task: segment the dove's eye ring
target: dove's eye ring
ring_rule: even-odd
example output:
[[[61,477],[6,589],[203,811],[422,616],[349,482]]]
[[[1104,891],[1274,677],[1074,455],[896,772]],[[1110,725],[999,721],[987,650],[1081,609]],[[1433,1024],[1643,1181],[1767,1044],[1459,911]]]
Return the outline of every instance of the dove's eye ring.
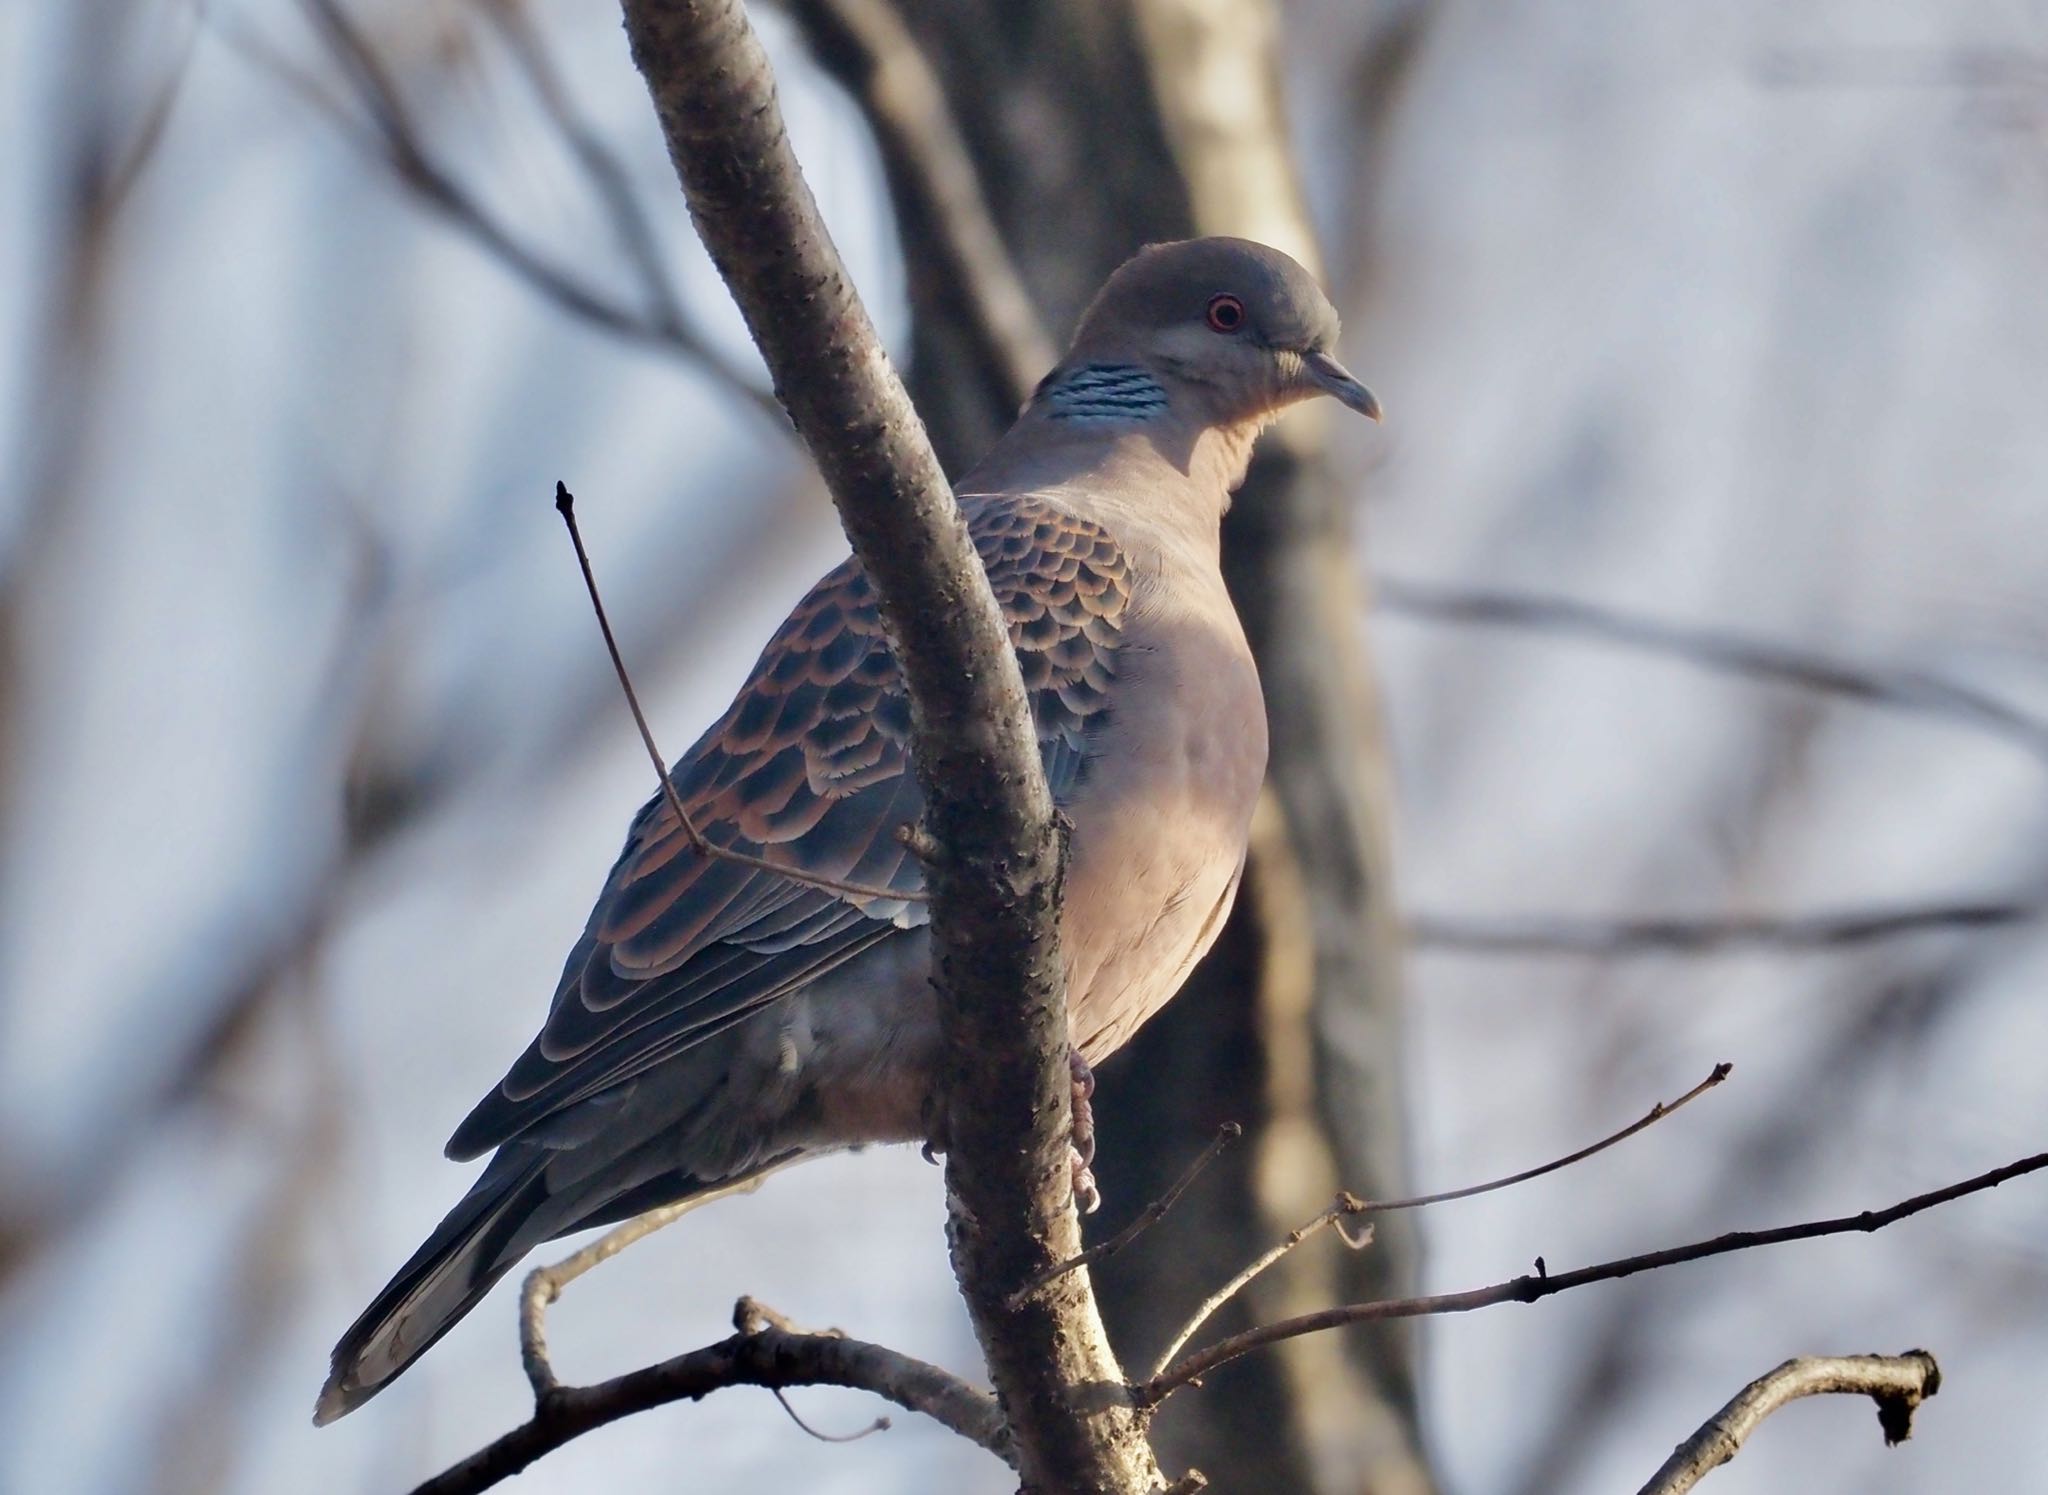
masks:
[[[1236,332],[1242,328],[1246,319],[1245,307],[1240,298],[1227,292],[1212,297],[1207,306],[1206,319],[1208,326],[1216,332],[1227,334]]]

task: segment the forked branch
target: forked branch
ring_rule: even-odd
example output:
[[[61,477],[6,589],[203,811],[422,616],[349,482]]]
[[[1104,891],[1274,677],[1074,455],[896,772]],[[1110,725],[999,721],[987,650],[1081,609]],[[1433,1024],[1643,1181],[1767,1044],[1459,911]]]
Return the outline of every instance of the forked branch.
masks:
[[[1878,1210],[1760,1230],[1730,1232],[1714,1238],[1551,1275],[1538,1261],[1538,1271],[1485,1287],[1460,1292],[1342,1305],[1241,1332],[1187,1357],[1133,1390],[1139,1406],[1153,1407],[1178,1388],[1197,1383],[1207,1374],[1239,1357],[1288,1339],[1361,1322],[1467,1312],[1504,1303],[1530,1303],[1581,1286],[1749,1249],[1841,1234],[1874,1232],[1935,1207],[2048,1168],[2048,1153],[2040,1153]]]
[[[1162,1352],[1152,1372],[1155,1380],[1164,1374],[1184,1346],[1214,1314],[1282,1258],[1325,1229],[1335,1229],[1354,1250],[1370,1244],[1370,1235],[1355,1237],[1345,1233],[1343,1220],[1360,1216],[1411,1209],[1468,1198],[1503,1189],[1564,1169],[1619,1144],[1672,1114],[1726,1079],[1734,1066],[1725,1061],[1716,1065],[1707,1077],[1673,1101],[1656,1103],[1645,1115],[1620,1130],[1564,1156],[1514,1174],[1457,1189],[1387,1201],[1370,1201],[1345,1192],[1327,1210],[1300,1226],[1208,1297]]]
[[[832,1385],[869,1391],[911,1411],[922,1413],[1008,1462],[1016,1460],[995,1398],[937,1367],[885,1347],[827,1332],[809,1333],[793,1329],[749,1299],[742,1299],[735,1309],[736,1333],[723,1341],[598,1384],[576,1387],[551,1386],[539,1399],[532,1419],[415,1489],[412,1495],[474,1495],[515,1475],[546,1454],[589,1431],[639,1412],[679,1400],[696,1400],[729,1386],[755,1386],[773,1390],[810,1385]]]

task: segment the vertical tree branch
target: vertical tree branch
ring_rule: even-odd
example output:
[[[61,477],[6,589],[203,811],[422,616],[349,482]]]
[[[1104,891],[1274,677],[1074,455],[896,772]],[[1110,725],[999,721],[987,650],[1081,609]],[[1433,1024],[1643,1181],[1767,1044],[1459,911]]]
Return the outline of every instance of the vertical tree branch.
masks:
[[[1057,357],[981,193],[979,181],[941,86],[917,41],[890,0],[791,0],[817,58],[854,92],[874,132],[899,216],[900,240],[922,251],[905,254],[907,275],[925,278],[929,298],[964,334],[989,401],[1005,416],[1019,408]]]
[[[1340,1182],[1365,1195],[1406,1194],[1400,932],[1391,886],[1391,770],[1365,624],[1346,492],[1329,467],[1324,413],[1305,408],[1269,436],[1226,525],[1225,573],[1257,658],[1269,705],[1272,809],[1256,823],[1248,894],[1258,917],[1260,1026],[1266,1038],[1266,1100],[1273,1122],[1254,1138],[1264,1152],[1258,1200],[1267,1217],[1293,1218]],[[1171,150],[1187,182],[1197,232],[1240,234],[1277,245],[1314,269],[1321,260],[1291,144],[1276,46],[1281,17],[1273,0],[1133,0]],[[1420,1495],[1433,1485],[1419,1446],[1409,1327],[1380,1323],[1337,1344],[1301,1348],[1282,1359],[1290,1413],[1313,1460],[1315,1487]],[[1373,1251],[1332,1258],[1325,1275],[1265,1305],[1285,1312],[1336,1296],[1387,1296],[1413,1291],[1419,1247],[1413,1221],[1383,1219]]]
[[[1015,1439],[1026,1484],[1052,1490],[1147,1491],[1162,1481],[1081,1271],[1063,1276],[1010,1310],[1009,1295],[1079,1249],[1079,1226],[1067,1196],[1067,1018],[1056,934],[1062,845],[1008,635],[936,458],[820,220],[785,136],[766,57],[737,0],[625,0],[626,27],[700,234],[740,306],[784,403],[819,464],[856,553],[872,580],[913,704],[917,771],[937,852],[929,865],[946,1094],[941,1099],[955,1269]]]

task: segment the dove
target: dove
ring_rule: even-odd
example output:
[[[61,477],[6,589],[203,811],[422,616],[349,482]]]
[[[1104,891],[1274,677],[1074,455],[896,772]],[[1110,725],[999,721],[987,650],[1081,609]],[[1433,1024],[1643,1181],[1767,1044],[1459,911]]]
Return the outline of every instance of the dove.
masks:
[[[813,586],[768,643],[730,708],[675,765],[671,781],[702,837],[749,859],[703,855],[659,791],[639,813],[562,973],[542,1032],[455,1130],[445,1152],[457,1161],[493,1154],[473,1186],[338,1342],[315,1421],[329,1423],[384,1389],[540,1243],[744,1182],[808,1157],[884,1142],[944,1147],[931,1126],[939,1041],[921,867],[900,830],[919,821],[908,699],[864,571],[850,559]],[[1068,352],[956,493],[1022,667],[1051,794],[1072,827],[1062,920],[1075,1089],[1074,1190],[1084,1209],[1093,1203],[1092,1071],[1172,996],[1216,938],[1236,897],[1267,754],[1266,720],[1257,669],[1221,575],[1221,523],[1261,431],[1291,404],[1322,395],[1378,420],[1377,400],[1333,355],[1340,319],[1313,277],[1284,253],[1243,239],[1209,238],[1148,246],[1114,272],[1082,316]]]

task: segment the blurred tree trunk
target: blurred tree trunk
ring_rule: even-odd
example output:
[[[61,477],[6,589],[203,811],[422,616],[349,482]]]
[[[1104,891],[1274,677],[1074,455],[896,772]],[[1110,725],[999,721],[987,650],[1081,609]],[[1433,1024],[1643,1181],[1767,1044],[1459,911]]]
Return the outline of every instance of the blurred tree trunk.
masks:
[[[1227,1119],[1248,1133],[1150,1237],[1098,1270],[1105,1314],[1135,1374],[1205,1296],[1342,1188],[1383,1198],[1405,1193],[1399,950],[1388,875],[1389,782],[1349,527],[1350,494],[1330,471],[1313,417],[1270,436],[1226,526],[1226,571],[1265,676],[1273,757],[1244,894],[1216,949],[1178,999],[1109,1067],[1098,1104],[1105,1149],[1098,1168],[1109,1204],[1093,1235],[1104,1236],[1160,1192]],[[1143,242],[1221,231],[1262,238],[1316,262],[1278,101],[1272,10],[1265,0],[905,0],[883,19],[905,23],[941,87],[1014,270],[1049,327],[1063,336],[1102,279]],[[1162,1412],[1154,1441],[1168,1464],[1200,1467],[1219,1488],[1420,1495],[1432,1488],[1417,1434],[1409,1326],[1395,1323],[1343,1336],[1316,1336],[1234,1366],[1207,1392],[1177,1399]],[[997,378],[962,376],[988,364],[958,290],[932,269],[933,202],[920,170],[877,124],[905,247],[912,314],[910,386],[951,471],[969,464],[1014,417]],[[1406,1216],[1390,1216],[1364,1253],[1310,1247],[1218,1317],[1215,1334],[1303,1306],[1407,1290],[1416,1278],[1416,1240]],[[859,27],[868,0],[793,0],[814,51],[875,116],[876,31]]]

